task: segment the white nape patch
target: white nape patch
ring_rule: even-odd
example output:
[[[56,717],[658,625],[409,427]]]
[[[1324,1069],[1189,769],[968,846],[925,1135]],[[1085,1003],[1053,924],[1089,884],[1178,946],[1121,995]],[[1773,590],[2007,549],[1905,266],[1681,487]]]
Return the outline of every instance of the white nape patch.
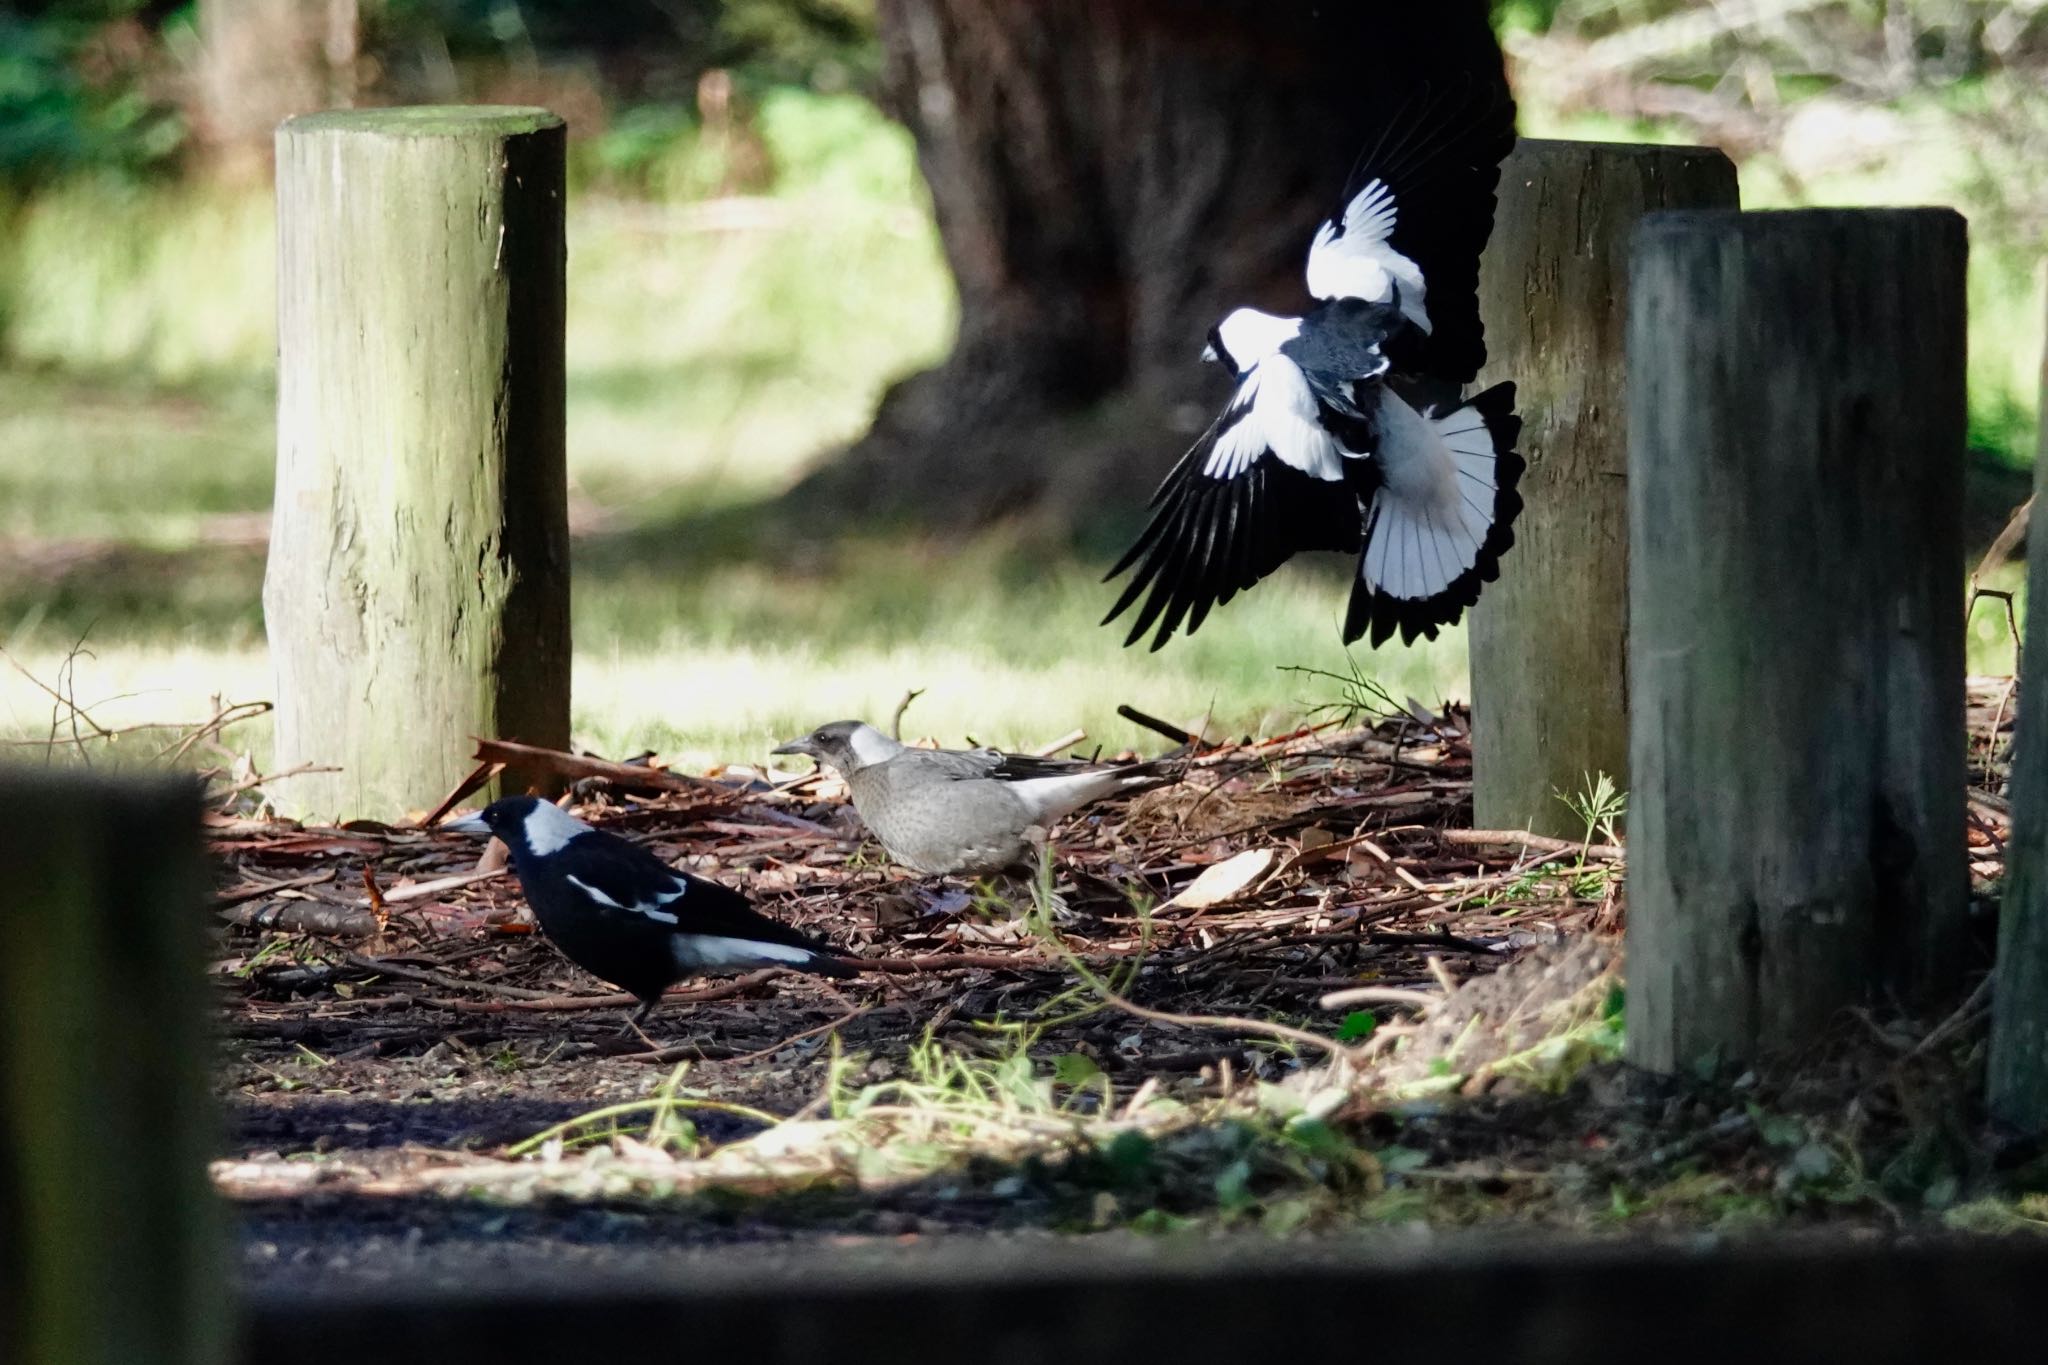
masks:
[[[529,849],[535,856],[545,856],[557,851],[579,835],[590,831],[591,827],[549,802],[540,801],[530,812],[523,823],[524,836]]]
[[[685,933],[675,935],[671,940],[672,953],[677,963],[686,968],[745,967],[769,965],[805,965],[815,956],[807,949],[787,945],[723,936]]]
[[[849,747],[856,762],[863,767],[886,762],[901,753],[905,747],[902,743],[884,735],[873,727],[864,723],[855,727],[849,736]]]
[[[1285,355],[1274,354],[1244,374],[1230,407],[1249,409],[1218,437],[1202,470],[1207,477],[1222,480],[1238,477],[1269,450],[1282,462],[1321,481],[1341,481],[1343,456],[1334,437],[1320,423],[1317,401],[1301,369]]]
[[[1302,323],[1300,318],[1272,314],[1250,308],[1241,308],[1234,311],[1219,324],[1217,330],[1224,347],[1240,372],[1247,371],[1278,351],[1280,346],[1299,335]]]
[[[1496,486],[1493,473],[1497,454],[1481,413],[1467,404],[1439,418],[1426,418],[1391,392],[1382,391],[1380,457],[1385,478],[1373,501],[1367,521],[1368,546],[1360,565],[1361,576],[1370,584],[1404,600],[1424,600],[1442,593],[1475,563],[1493,522]]]
[[[1432,330],[1426,307],[1426,283],[1417,264],[1386,245],[1397,224],[1397,208],[1390,188],[1377,178],[1364,186],[1345,209],[1341,237],[1334,221],[1325,222],[1312,242],[1306,273],[1310,295],[1320,299],[1355,297],[1372,303],[1389,300],[1393,285],[1399,284],[1402,315],[1426,334]]]
[[[599,889],[588,884],[573,875],[565,875],[565,880],[593,900],[603,905],[641,915],[653,920],[673,925],[678,923],[678,917],[657,907],[677,898],[681,891],[657,898],[653,904],[638,903],[631,905],[623,905]]]

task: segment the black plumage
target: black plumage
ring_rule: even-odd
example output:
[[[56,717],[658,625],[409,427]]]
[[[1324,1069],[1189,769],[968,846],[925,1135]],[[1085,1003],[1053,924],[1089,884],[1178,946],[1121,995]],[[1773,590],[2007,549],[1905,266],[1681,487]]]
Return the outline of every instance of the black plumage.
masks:
[[[592,828],[546,801],[523,795],[493,802],[479,814],[445,822],[441,828],[496,836],[507,846],[512,866],[542,931],[575,965],[637,997],[643,1004],[633,1022],[644,1020],[670,985],[700,972],[780,967],[841,978],[858,971],[820,942],[755,910],[740,892],[671,867],[647,851],[612,834]]]

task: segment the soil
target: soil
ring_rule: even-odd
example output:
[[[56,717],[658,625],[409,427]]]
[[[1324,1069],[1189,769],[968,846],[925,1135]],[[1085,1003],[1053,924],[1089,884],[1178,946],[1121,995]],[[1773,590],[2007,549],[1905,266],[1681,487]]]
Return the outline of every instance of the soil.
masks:
[[[1750,1076],[1733,1089],[1669,1088],[1632,1077],[1600,1052],[1624,911],[1616,850],[1479,843],[1452,833],[1469,825],[1469,755],[1460,711],[1205,750],[1181,784],[1093,808],[1059,832],[1053,920],[1060,946],[1146,1011],[1267,1021],[1332,1037],[1352,1012],[1319,1007],[1324,993],[1366,985],[1396,992],[1369,1006],[1382,1033],[1415,1041],[1387,1073],[1411,1087],[1401,1104],[1350,1105],[1331,1118],[1357,1147],[1338,1160],[1269,1154],[1238,1133],[1203,1130],[1171,1139],[1135,1182],[1089,1165],[975,1164],[906,1186],[798,1190],[786,1198],[449,1196],[433,1175],[505,1166],[509,1146],[607,1105],[644,1099],[682,1063],[691,1093],[776,1116],[815,1114],[839,1063],[841,1090],[906,1074],[912,1048],[927,1036],[964,1056],[1003,1057],[1023,1043],[1037,1063],[1084,1057],[1125,1097],[1144,1087],[1194,1104],[1262,1082],[1306,1092],[1323,1057],[1253,1032],[1100,1007],[1058,953],[1015,915],[1030,889],[911,881],[887,867],[828,780],[793,789],[738,770],[694,790],[641,794],[597,783],[579,791],[578,814],[749,893],[764,910],[822,936],[875,969],[843,984],[771,972],[675,990],[640,1038],[621,1029],[631,1002],[576,970],[527,927],[516,883],[461,837],[363,823],[334,830],[223,816],[212,831],[222,862],[219,1096],[228,1122],[215,1180],[241,1211],[240,1269],[252,1287],[463,1281],[527,1268],[672,1269],[711,1249],[1185,1224],[1242,1225],[1248,1210],[1323,1229],[1380,1221],[1516,1221],[1598,1232],[1620,1186],[1650,1191],[1708,1161],[1721,1205],[1814,1217],[1789,1169],[1827,1139],[1899,1151],[1923,1129],[1902,1097],[1955,1093],[1948,1053],[1910,1053],[1927,1024],[1869,1025],[1803,1090]],[[1207,867],[1269,849],[1273,870],[1230,900],[1201,906],[1174,902]],[[1978,698],[1983,809],[1996,815],[2004,773],[1990,747],[2011,720],[1995,689]],[[1534,1083],[1494,1068],[1548,1032],[1591,1041]],[[705,1149],[763,1131],[761,1119],[704,1111],[691,1116]],[[1975,872],[1996,876],[1999,827],[1978,819]],[[1883,1224],[1892,1218],[1876,1195],[1838,1208]],[[1979,1144],[1941,1169],[1981,1173],[1992,1163]],[[1456,1075],[1429,1061],[1460,1039]],[[1696,1200],[1672,1203],[1678,1226],[1700,1218]],[[1757,1110],[1783,1101],[1792,1130]],[[1158,905],[1134,912],[1133,889]]]

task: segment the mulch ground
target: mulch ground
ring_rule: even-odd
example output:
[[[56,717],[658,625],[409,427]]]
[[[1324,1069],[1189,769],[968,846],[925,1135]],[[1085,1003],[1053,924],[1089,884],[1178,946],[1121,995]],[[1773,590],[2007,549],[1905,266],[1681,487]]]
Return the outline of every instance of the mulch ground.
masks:
[[[1321,1059],[1270,1039],[1159,1014],[1264,1020],[1333,1036],[1351,1011],[1319,1006],[1329,992],[1366,987],[1379,1028],[1422,1036],[1446,991],[1537,954],[1526,980],[1563,973],[1567,992],[1611,966],[1624,913],[1621,852],[1597,829],[1577,843],[1471,830],[1467,717],[1456,709],[1203,749],[1180,784],[1093,807],[1058,831],[1053,919],[1062,946],[1149,1014],[1087,1006],[1070,964],[1016,915],[1031,889],[914,881],[888,866],[829,778],[794,786],[739,769],[657,791],[627,791],[635,779],[579,783],[576,813],[687,868],[744,889],[762,909],[827,939],[872,969],[845,983],[767,971],[675,990],[642,1038],[620,1032],[630,1001],[578,971],[530,929],[516,882],[469,838],[361,822],[330,829],[220,816],[210,830],[221,870],[219,1091],[230,1124],[215,1182],[246,1208],[250,1274],[318,1254],[344,1222],[357,1240],[386,1238],[413,1215],[391,1212],[421,1171],[497,1157],[507,1145],[604,1104],[644,1097],[683,1060],[696,1092],[785,1116],[818,1102],[835,1052],[858,1059],[857,1080],[888,1078],[927,1036],[968,1055],[1002,1056],[1027,1024],[1033,1057],[1084,1056],[1125,1095],[1144,1085],[1193,1100],[1253,1081],[1280,1081]],[[1515,1170],[1585,1157],[1585,1122],[1508,1098],[1490,1108],[1410,1114],[1454,1164],[1482,1160],[1491,1185],[1512,1188]],[[2010,687],[1989,681],[1972,689],[1972,870],[1981,883],[1999,874]],[[1707,1131],[1686,1150],[1744,1140],[1725,1109],[1664,1099],[1634,1158],[1667,1152],[1674,1132]],[[595,1216],[587,1208],[557,1216],[547,1236],[592,1218],[612,1235],[728,1236],[653,1209]],[[1002,1209],[954,1199],[941,1216],[922,1205],[910,1225],[1002,1225]],[[433,1216],[536,1236],[535,1213],[443,1209]],[[906,1215],[881,1201],[838,1224],[888,1233]],[[746,1118],[703,1113],[696,1125],[713,1142],[757,1129]],[[1594,965],[1549,968],[1576,955]]]

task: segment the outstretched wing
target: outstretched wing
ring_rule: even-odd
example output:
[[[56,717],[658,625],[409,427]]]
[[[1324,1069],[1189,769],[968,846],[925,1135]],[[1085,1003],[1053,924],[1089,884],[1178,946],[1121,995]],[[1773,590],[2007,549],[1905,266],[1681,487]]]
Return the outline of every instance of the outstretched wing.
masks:
[[[1328,410],[1303,370],[1285,354],[1274,353],[1245,371],[1226,409],[1167,476],[1153,497],[1151,522],[1105,579],[1135,570],[1103,624],[1140,603],[1125,645],[1133,644],[1157,623],[1151,649],[1159,649],[1185,621],[1190,634],[1202,624],[1210,610],[1258,581],[1300,550],[1357,550],[1361,527],[1357,496],[1347,482],[1358,475],[1357,458],[1337,437],[1351,418]]]
[[[1402,369],[1461,385],[1472,380],[1485,361],[1485,346],[1477,299],[1479,260],[1492,226],[1500,162],[1514,145],[1514,105],[1503,83],[1466,76],[1422,90],[1395,116],[1378,139],[1362,153],[1346,185],[1340,208],[1319,230],[1308,257],[1307,280],[1310,293],[1322,299],[1349,297],[1384,303],[1399,295],[1402,311],[1418,330],[1402,340],[1407,354],[1395,357]]]

